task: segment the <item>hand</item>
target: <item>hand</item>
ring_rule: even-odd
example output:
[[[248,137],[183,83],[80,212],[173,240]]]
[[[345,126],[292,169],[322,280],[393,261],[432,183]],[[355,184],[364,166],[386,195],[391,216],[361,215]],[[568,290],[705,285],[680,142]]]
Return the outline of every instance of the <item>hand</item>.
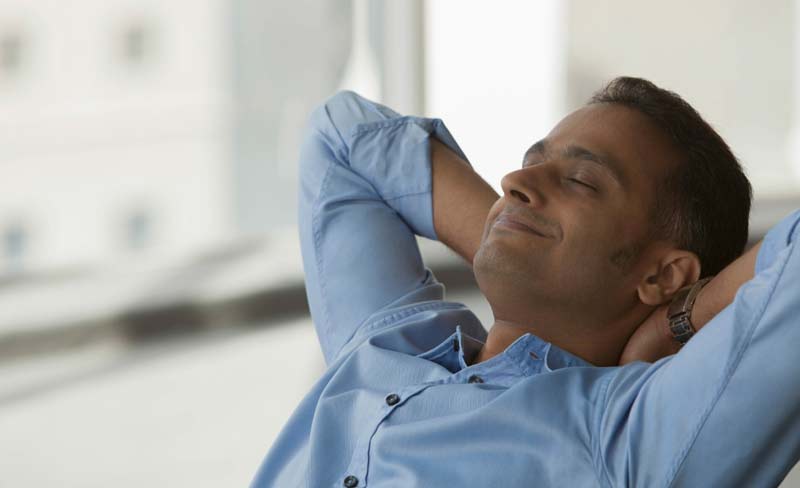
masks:
[[[619,363],[621,365],[637,360],[648,362],[654,362],[664,357],[678,352],[680,346],[673,337],[669,329],[669,325],[666,315],[668,304],[658,307],[644,320],[631,336],[625,346],[621,355]]]

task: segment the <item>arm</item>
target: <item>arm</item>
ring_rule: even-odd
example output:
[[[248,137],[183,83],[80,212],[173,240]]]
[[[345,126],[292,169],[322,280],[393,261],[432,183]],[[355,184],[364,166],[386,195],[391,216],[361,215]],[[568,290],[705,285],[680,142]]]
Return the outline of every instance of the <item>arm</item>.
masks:
[[[435,229],[440,241],[452,249],[472,265],[474,256],[480,245],[486,219],[491,208],[499,196],[486,181],[473,171],[468,163],[445,145],[437,140],[432,140],[431,151],[433,182],[433,219]]]
[[[742,285],[754,277],[756,260],[763,241],[760,242],[724,269],[707,284],[699,293],[692,311],[692,322],[697,332],[726,307],[733,302],[736,294]]]
[[[614,486],[776,486],[800,457],[800,387],[800,364],[796,359],[800,338],[800,251],[798,247],[800,212],[795,212],[771,230],[760,245],[741,257],[715,279],[716,283],[704,296],[700,315],[711,317],[679,353],[650,364],[635,362],[614,370],[600,395],[595,420],[595,446],[601,477]],[[735,298],[726,306],[732,292]]]
[[[469,166],[464,155],[440,120],[401,116],[387,107],[369,101],[351,92],[341,92],[329,99],[313,112],[301,147],[299,173],[298,222],[307,296],[312,317],[326,362],[335,360],[346,345],[358,342],[357,335],[372,332],[370,317],[387,307],[443,298],[444,289],[422,262],[414,234],[437,240],[432,211],[431,136],[446,144],[463,165]],[[468,253],[470,245],[449,234],[449,227],[443,226],[447,239]],[[439,188],[461,195],[446,181],[440,181]],[[444,162],[442,175],[451,175],[448,164]]]

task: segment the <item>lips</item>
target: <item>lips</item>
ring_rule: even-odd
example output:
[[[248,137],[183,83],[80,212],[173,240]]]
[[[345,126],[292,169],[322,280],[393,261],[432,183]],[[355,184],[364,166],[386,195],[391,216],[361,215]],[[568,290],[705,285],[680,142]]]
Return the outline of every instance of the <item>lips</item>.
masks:
[[[539,225],[517,216],[510,214],[501,214],[495,220],[494,225],[500,225],[531,233],[546,238],[552,238],[552,236],[548,233]]]

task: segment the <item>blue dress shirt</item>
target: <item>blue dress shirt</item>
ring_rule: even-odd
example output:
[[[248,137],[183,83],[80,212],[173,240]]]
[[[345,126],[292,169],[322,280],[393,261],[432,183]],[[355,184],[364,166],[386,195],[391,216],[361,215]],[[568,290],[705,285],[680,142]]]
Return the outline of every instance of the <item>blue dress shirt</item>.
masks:
[[[340,92],[313,112],[302,148],[300,166],[299,226],[308,300],[328,369],[292,414],[253,480],[253,487],[626,487],[765,487],[778,485],[800,456],[800,317],[800,252],[796,252],[800,211],[790,215],[768,233],[757,258],[756,276],[739,290],[733,303],[702,328],[680,352],[653,363],[636,362],[620,367],[597,367],[529,333],[518,338],[503,353],[477,365],[472,363],[488,333],[466,305],[445,301],[445,288],[422,262],[414,234],[437,239],[432,222],[430,139],[432,134],[467,160],[441,120],[403,116],[350,92]]]

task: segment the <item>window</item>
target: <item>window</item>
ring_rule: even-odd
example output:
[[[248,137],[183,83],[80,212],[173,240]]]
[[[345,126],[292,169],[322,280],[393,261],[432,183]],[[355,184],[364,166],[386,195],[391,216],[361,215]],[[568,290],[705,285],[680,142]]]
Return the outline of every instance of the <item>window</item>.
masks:
[[[491,21],[487,20],[487,4],[479,0],[428,0],[426,4],[425,65],[426,109],[429,116],[442,118],[472,161],[476,171],[502,195],[500,180],[521,160],[521,156],[531,144],[548,133],[556,121],[565,115],[562,103],[565,72],[563,52],[567,45],[564,33],[564,23],[568,13],[567,3],[558,1],[521,2],[509,0],[492,3]],[[491,130],[487,120],[502,121],[502,130]],[[475,25],[480,25],[481,35],[475,36]]]

